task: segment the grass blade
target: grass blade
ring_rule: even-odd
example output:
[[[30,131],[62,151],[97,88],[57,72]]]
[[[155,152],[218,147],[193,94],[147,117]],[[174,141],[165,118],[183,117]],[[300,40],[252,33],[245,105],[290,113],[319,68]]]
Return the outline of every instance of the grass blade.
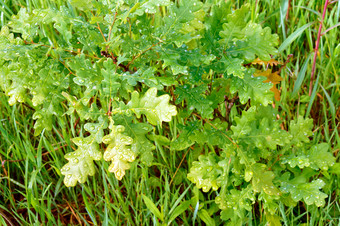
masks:
[[[327,99],[329,103],[331,113],[333,118],[336,118],[335,112],[335,108],[334,104],[331,99],[331,98],[327,92],[321,84],[320,85],[323,91],[324,92]]]
[[[183,213],[184,211],[188,209],[191,203],[191,200],[188,200],[186,201],[181,204],[176,208],[174,210],[170,216],[169,219],[168,224],[169,226],[171,222],[176,219],[176,217]]]
[[[202,221],[206,223],[206,225],[214,226],[215,224],[215,223],[214,219],[210,217],[209,213],[204,209],[203,209],[199,211],[198,214],[198,215]]]
[[[291,98],[294,98],[295,96],[298,92],[299,91],[303,81],[305,77],[306,72],[308,63],[310,59],[311,55],[310,53],[309,55],[305,61],[301,69],[298,74],[297,79],[295,82]]]
[[[142,196],[145,204],[146,204],[146,205],[148,209],[149,210],[159,219],[162,221],[164,221],[164,217],[156,206],[152,201],[152,200],[148,198],[148,197],[143,194]]]
[[[183,198],[186,193],[187,193],[191,186],[191,184],[181,195],[176,201],[173,206],[169,212],[169,214],[171,214],[179,203]]]
[[[298,29],[293,33],[286,39],[285,40],[278,49],[279,51],[280,52],[281,52],[285,49],[303,33],[303,31],[313,24],[315,23],[313,22],[306,24]]]
[[[317,85],[319,82],[320,75],[318,75],[316,80],[315,85],[313,88],[312,95],[310,96],[310,100],[308,106],[305,116],[307,118],[309,116],[314,100],[316,96],[317,90],[318,85],[317,87]]]

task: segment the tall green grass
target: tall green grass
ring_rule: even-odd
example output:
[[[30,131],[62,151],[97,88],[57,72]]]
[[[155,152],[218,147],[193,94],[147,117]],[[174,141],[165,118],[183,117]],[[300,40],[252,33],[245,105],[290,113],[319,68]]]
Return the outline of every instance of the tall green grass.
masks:
[[[59,169],[65,164],[64,154],[73,150],[74,146],[70,140],[81,130],[73,127],[74,119],[68,117],[60,118],[54,126],[52,132],[43,134],[37,138],[33,136],[32,110],[24,104],[9,106],[5,95],[0,91],[0,225],[62,225],[66,224],[85,225],[101,224],[106,225],[147,225],[156,224],[162,216],[166,222],[176,211],[180,214],[170,224],[175,225],[185,225],[196,224],[219,225],[223,223],[215,213],[217,208],[213,201],[208,201],[210,194],[203,194],[192,185],[186,178],[188,163],[197,158],[194,152],[174,152],[160,146],[155,147],[155,164],[149,168],[135,163],[121,182],[117,181],[111,173],[107,172],[108,165],[105,161],[97,162],[97,173],[85,183],[72,188],[65,188]],[[252,19],[272,28],[273,32],[278,33],[284,47],[277,57],[284,62],[290,53],[294,55],[280,74],[285,79],[281,83],[281,101],[275,103],[282,112],[284,122],[295,118],[299,115],[314,118],[314,143],[324,141],[330,143],[339,163],[340,138],[339,134],[340,118],[340,80],[339,76],[340,60],[340,36],[339,27],[335,27],[339,22],[340,2],[336,2],[328,7],[323,26],[323,32],[333,27],[322,36],[316,66],[316,78],[313,83],[313,92],[310,97],[308,93],[316,37],[324,1],[314,0],[309,1],[297,0],[253,0],[243,1],[234,1],[235,8],[239,8],[242,4],[251,3]],[[325,190],[329,195],[326,206],[322,208],[310,207],[300,203],[298,207],[285,209],[281,204],[280,211],[283,225],[339,225],[340,207],[339,199],[340,191],[339,169],[334,174],[324,175],[328,181]],[[21,7],[26,7],[30,10],[49,7],[72,6],[63,0],[0,0],[1,8],[1,26],[7,23],[11,16],[17,13]],[[248,213],[249,225],[266,225],[260,202],[254,211]],[[176,121],[169,125],[171,131],[176,132]]]

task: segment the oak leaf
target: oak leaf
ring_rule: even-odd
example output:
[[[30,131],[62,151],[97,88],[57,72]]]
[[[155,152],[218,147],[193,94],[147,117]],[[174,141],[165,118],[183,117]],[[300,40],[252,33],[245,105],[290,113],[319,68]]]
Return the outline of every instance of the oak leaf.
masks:
[[[272,72],[272,69],[267,69],[267,70],[262,72],[258,72],[254,74],[256,77],[259,76],[263,76],[267,78],[265,81],[262,82],[267,83],[272,83],[273,85],[274,86],[270,89],[274,94],[274,96],[276,101],[280,101],[280,91],[277,89],[276,84],[279,84],[283,79],[278,73],[278,71],[274,72]]]

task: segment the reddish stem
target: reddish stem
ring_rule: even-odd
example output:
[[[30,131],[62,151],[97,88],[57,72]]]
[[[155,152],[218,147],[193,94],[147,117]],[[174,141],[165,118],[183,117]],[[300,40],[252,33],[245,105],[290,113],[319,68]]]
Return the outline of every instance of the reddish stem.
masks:
[[[317,38],[315,50],[315,54],[314,55],[312,68],[310,84],[309,91],[309,96],[311,96],[312,92],[313,84],[313,80],[315,72],[316,60],[319,47],[320,40],[322,27],[323,22],[325,17],[325,12],[326,14],[327,7],[329,3],[329,0],[326,0],[325,2],[322,16],[322,20],[320,22]]]

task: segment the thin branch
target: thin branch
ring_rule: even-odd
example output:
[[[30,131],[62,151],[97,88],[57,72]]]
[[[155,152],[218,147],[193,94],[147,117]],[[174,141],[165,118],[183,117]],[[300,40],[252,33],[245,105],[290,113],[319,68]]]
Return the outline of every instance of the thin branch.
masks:
[[[313,87],[313,82],[316,66],[316,60],[318,52],[320,40],[322,27],[326,12],[328,4],[329,4],[329,0],[326,0],[325,2],[322,17],[322,21],[321,19],[318,31],[317,39],[316,43],[315,52],[313,60],[311,76],[309,90],[309,96],[311,96]]]
[[[194,149],[191,147],[189,147],[187,151],[183,156],[181,161],[176,170],[173,177],[172,178],[169,184],[169,187],[171,185],[178,171],[184,160],[190,149]]]
[[[133,59],[128,63],[126,67],[129,68],[130,65],[138,58],[146,52],[150,50],[154,47],[158,45],[164,41],[160,41],[157,43],[152,45],[137,55],[138,56],[133,57]]]
[[[108,38],[107,42],[109,42],[111,38],[111,36],[112,30],[117,18],[117,14],[118,14],[116,10],[114,17],[114,19],[110,27],[109,32]]]
[[[62,61],[58,59],[59,62],[63,64],[65,68],[69,71],[69,74],[71,74],[75,75],[74,72],[71,71],[71,69],[69,69],[65,62]]]
[[[97,28],[100,32],[105,42],[106,42],[106,39],[102,31],[98,22],[97,23]]]
[[[14,224],[12,222],[0,208],[0,214],[10,226],[14,226]]]
[[[95,24],[97,24],[97,28],[100,32],[105,42],[106,42],[106,39],[102,31],[98,22]],[[92,14],[95,18],[95,15],[93,11],[91,11]]]
[[[74,211],[72,207],[67,200],[66,202],[73,215],[77,220],[80,224],[81,226],[82,224],[82,223],[79,217]]]
[[[285,62],[284,63],[277,72],[278,74],[281,73],[282,69],[286,67],[286,66],[290,61],[290,60],[293,56],[293,54],[289,54]]]
[[[324,33],[326,33],[336,27],[340,26],[340,23],[337,24],[329,28],[321,34],[322,36],[326,34]]]

